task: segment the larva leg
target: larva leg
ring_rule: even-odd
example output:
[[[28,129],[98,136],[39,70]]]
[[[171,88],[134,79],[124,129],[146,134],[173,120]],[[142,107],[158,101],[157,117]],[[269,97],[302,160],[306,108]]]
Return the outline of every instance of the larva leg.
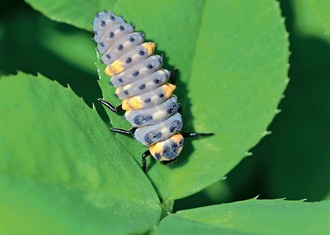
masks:
[[[192,137],[207,136],[211,136],[215,134],[213,133],[201,133],[191,132],[189,133],[181,133],[182,136],[186,138],[187,137]]]
[[[178,69],[176,68],[171,72],[170,81],[171,79],[171,84],[176,85],[176,80],[178,72]]]
[[[97,100],[103,105],[110,109],[112,111],[116,113],[122,110],[122,105],[120,105],[117,107],[114,106],[110,103],[100,98]]]
[[[145,151],[142,155],[142,169],[145,173],[146,171],[146,157],[150,156],[151,154],[149,150]]]
[[[137,128],[135,127],[129,130],[125,130],[120,128],[110,128],[111,131],[122,134],[127,135],[133,135],[135,132]]]

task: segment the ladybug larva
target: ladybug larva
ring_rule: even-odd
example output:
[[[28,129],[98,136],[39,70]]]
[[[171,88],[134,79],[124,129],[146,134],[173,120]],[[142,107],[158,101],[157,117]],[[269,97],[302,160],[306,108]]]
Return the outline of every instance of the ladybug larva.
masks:
[[[135,32],[132,24],[126,23],[124,19],[115,15],[115,14],[104,10],[96,15],[93,23],[94,39],[98,44],[97,49],[103,55],[101,61],[106,65],[105,74],[111,76],[110,85],[116,87],[115,96],[122,100],[122,104],[116,107],[103,99],[98,99],[100,103],[104,105],[112,111],[116,113],[125,109],[125,119],[130,122],[133,127],[130,131],[118,128],[111,128],[111,131],[128,135],[134,135],[134,138],[150,149],[142,154],[142,169],[146,172],[146,157],[151,155],[156,159],[164,163],[172,162],[178,157],[183,148],[184,142],[184,137],[209,136],[213,133],[179,133],[183,126],[181,114],[178,112],[179,106],[177,102],[177,98],[173,93],[176,87],[175,85],[176,69],[171,73],[167,70],[162,68],[162,64],[163,60],[162,56],[154,55],[155,43],[151,42],[144,42],[144,34],[140,32]],[[171,78],[172,84],[167,81]]]

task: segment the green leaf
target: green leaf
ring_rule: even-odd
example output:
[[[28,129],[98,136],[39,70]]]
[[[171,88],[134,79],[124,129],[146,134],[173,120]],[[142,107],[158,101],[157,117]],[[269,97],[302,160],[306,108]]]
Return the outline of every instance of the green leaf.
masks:
[[[308,0],[309,3],[315,15],[318,19],[324,28],[325,32],[328,36],[329,38],[330,28],[330,17],[329,13],[330,5],[330,1],[328,0]]]
[[[149,37],[154,38],[160,51],[164,50],[170,59],[169,63],[177,66],[180,70],[180,74],[177,94],[183,109],[183,115],[185,123],[184,131],[214,132],[216,136],[192,141],[187,140],[181,157],[177,163],[165,167],[160,164],[149,163],[148,174],[164,200],[181,198],[193,194],[225,176],[247,153],[248,149],[254,146],[266,133],[267,127],[277,112],[277,106],[287,83],[288,55],[288,46],[287,37],[280,14],[278,5],[271,1],[256,2],[248,3],[244,1],[237,2],[227,1],[207,2],[203,5],[188,3],[184,4],[180,1],[170,9],[164,7],[145,4],[138,4],[131,9],[137,12],[141,12],[143,7],[162,9],[163,15],[169,16],[164,22],[159,14],[142,15],[137,18],[137,28],[142,26]],[[114,89],[108,87],[108,77],[103,76],[104,65],[101,69],[101,85],[105,98],[115,104],[120,104],[113,96]],[[126,137],[116,136],[120,141],[125,142],[126,147],[139,162],[143,149],[138,144],[129,142]],[[117,127],[130,128],[125,121],[113,114],[109,113],[112,125]],[[125,2],[125,6],[118,4],[115,10],[121,12],[121,7],[126,9],[130,3]],[[129,19],[134,18],[133,11],[127,10],[126,15],[132,14]]]
[[[286,201],[281,199],[273,200],[260,200],[253,199],[244,201],[232,203],[180,211],[165,218],[154,232],[154,234],[247,234],[268,234],[272,235],[279,234],[301,235],[306,234],[327,234],[329,230],[328,214],[330,209],[330,202],[325,202],[310,203],[298,201]]]
[[[107,234],[111,232],[116,234],[141,233],[147,231],[159,221],[161,208],[157,195],[145,175],[137,164],[114,138],[95,110],[90,108],[68,88],[63,87],[57,83],[51,81],[40,75],[36,77],[20,73],[16,76],[12,76],[1,79],[1,160],[0,165],[1,179],[1,229],[6,234]]]
[[[59,0],[52,2],[47,1],[49,0],[24,0],[28,3],[35,9],[41,12],[46,16],[51,19],[56,21],[65,23],[70,24],[82,29],[91,30],[93,19],[96,13],[106,8],[113,8],[118,0],[106,1],[95,1],[77,0],[73,1]],[[108,5],[105,7],[103,6]]]
[[[267,134],[267,127],[278,111],[277,107],[287,83],[288,59],[288,40],[277,2],[273,0],[248,2],[243,0],[235,1],[153,1],[148,0],[140,1],[96,2],[85,15],[83,1],[75,11],[82,11],[78,14],[71,12],[69,17],[57,11],[50,14],[46,7],[36,7],[37,3],[29,0],[35,7],[53,19],[57,19],[61,16],[61,21],[68,22],[74,19],[73,14],[78,15],[73,25],[82,25],[93,20],[90,12],[96,8],[100,10],[107,9],[124,16],[126,20],[136,25],[136,30],[146,32],[147,39],[157,42],[157,54],[165,54],[164,68],[171,69],[178,67],[180,72],[178,86],[176,93],[183,108],[184,131],[214,132],[216,136],[186,141],[184,149],[178,162],[169,166],[164,166],[153,160],[148,160],[148,176],[162,198],[167,201],[184,197],[195,193],[222,178],[248,154],[248,150],[258,143],[261,138]],[[145,148],[128,137],[116,135],[116,138],[133,157],[140,163],[141,155]],[[104,66],[99,66],[101,79],[100,83],[105,99],[117,105],[121,102],[113,96],[114,89],[109,87],[109,77],[105,77],[103,73]],[[130,125],[120,115],[109,113],[111,126],[129,129]],[[66,6],[70,3],[58,1],[65,13],[70,10]],[[129,157],[124,150],[121,157]]]

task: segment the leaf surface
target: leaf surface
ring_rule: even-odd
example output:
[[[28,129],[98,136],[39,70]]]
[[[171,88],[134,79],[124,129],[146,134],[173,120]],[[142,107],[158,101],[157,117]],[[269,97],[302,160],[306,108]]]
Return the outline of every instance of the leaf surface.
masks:
[[[205,207],[188,210],[180,211],[165,218],[160,224],[153,234],[218,234],[223,234],[227,235],[236,234],[264,234],[271,235],[290,234],[294,235],[313,234],[326,234],[329,230],[329,216],[330,202],[327,201],[314,203],[310,203],[299,201],[286,201],[281,199],[273,200],[260,200],[252,199],[249,200],[226,204]]]
[[[1,81],[1,162],[0,166],[1,178],[1,215],[4,234],[64,234],[66,230],[73,234],[108,234],[112,232],[118,234],[124,234],[136,232],[143,233],[159,222],[161,210],[159,200],[152,186],[138,165],[129,155],[122,147],[110,132],[95,110],[90,108],[68,88],[63,87],[57,83],[51,81],[40,75],[36,77],[20,73],[16,76],[5,77]]]

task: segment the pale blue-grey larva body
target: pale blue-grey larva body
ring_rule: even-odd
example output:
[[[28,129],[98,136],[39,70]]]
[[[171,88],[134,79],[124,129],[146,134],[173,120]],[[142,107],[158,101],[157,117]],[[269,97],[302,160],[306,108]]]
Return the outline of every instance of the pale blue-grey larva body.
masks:
[[[102,53],[102,62],[108,65],[105,71],[107,75],[111,76],[110,84],[117,88],[115,95],[122,100],[122,109],[126,111],[125,116],[126,120],[130,122],[133,127],[137,127],[134,133],[134,138],[144,145],[149,147],[150,154],[155,158],[161,161],[170,161],[176,158],[183,148],[183,137],[179,133],[182,127],[182,119],[181,114],[177,112],[179,107],[176,96],[172,95],[175,86],[167,82],[170,76],[170,72],[162,67],[163,58],[158,55],[153,55],[155,44],[151,42],[144,43],[144,33],[134,32],[134,26],[125,22],[124,19],[106,11],[102,11],[96,15],[93,25],[95,35],[94,39],[98,44],[97,50]]]

